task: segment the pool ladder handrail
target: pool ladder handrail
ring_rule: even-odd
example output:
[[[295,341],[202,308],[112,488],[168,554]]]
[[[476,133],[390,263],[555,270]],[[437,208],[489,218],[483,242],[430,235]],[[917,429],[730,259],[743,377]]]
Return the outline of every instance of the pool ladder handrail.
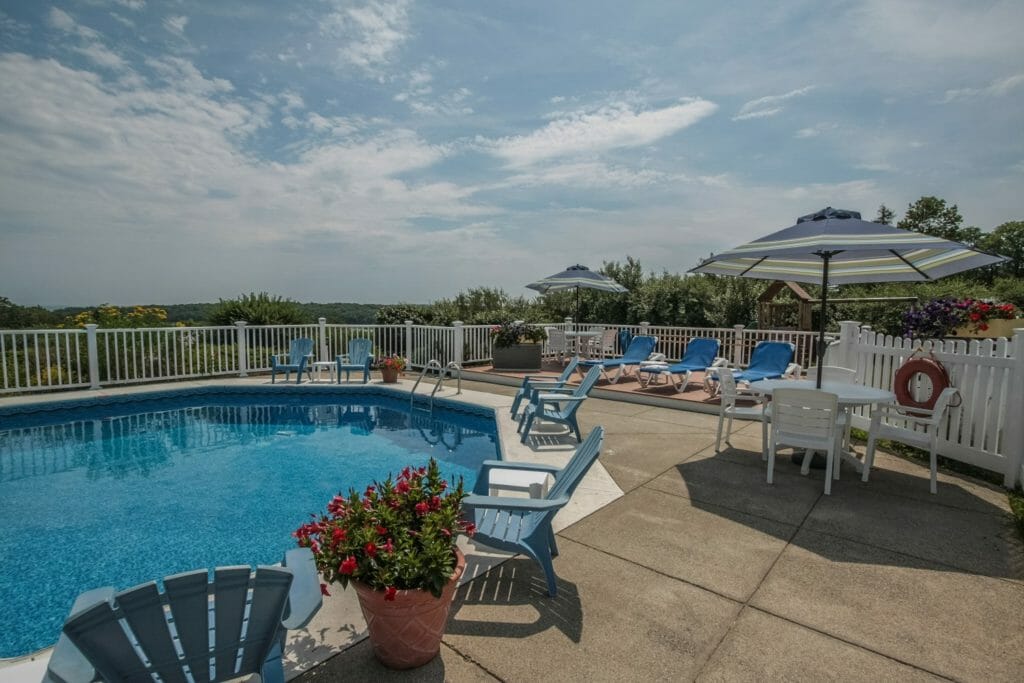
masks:
[[[416,390],[423,379],[430,370],[436,370],[438,374],[437,381],[430,395],[428,409],[432,414],[435,395],[443,385],[445,378],[453,373],[457,380],[457,388],[456,395],[461,395],[461,366],[453,360],[443,367],[437,359],[431,359],[424,366],[411,391],[410,398],[410,409],[415,407]]]

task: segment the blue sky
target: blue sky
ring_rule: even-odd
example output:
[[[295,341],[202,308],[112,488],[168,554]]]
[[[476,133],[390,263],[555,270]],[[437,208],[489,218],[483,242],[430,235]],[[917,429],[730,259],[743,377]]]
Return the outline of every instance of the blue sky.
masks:
[[[482,284],[529,296],[523,285],[577,262],[592,266],[633,255],[649,270],[685,271],[702,257],[792,224],[796,217],[829,205],[861,211],[870,219],[883,201],[901,215],[909,202],[933,193],[959,205],[967,223],[987,229],[1024,217],[1024,2],[917,0],[729,2],[433,2],[68,0],[60,3],[0,1],[0,294],[22,304],[166,303],[208,301],[264,290],[302,301],[425,302]]]

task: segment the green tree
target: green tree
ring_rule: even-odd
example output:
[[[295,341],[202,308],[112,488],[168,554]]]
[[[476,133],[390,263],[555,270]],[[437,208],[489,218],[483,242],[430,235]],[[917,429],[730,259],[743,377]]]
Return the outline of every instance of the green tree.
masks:
[[[1024,278],[1024,221],[1010,221],[1000,225],[987,235],[982,243],[983,248],[988,251],[1011,258],[1009,261],[997,267],[997,274],[1001,276],[1020,278]]]
[[[963,234],[960,226],[963,220],[956,205],[947,206],[945,200],[932,196],[924,196],[909,205],[904,218],[897,223],[897,227],[922,233],[954,241],[962,241]]]
[[[242,295],[236,299],[220,300],[210,317],[211,323],[215,325],[231,325],[242,319],[252,325],[267,325],[298,324],[311,321],[306,319],[300,311],[296,302],[277,296],[272,296],[265,292]]]
[[[887,207],[885,204],[881,204],[878,209],[878,212],[873,222],[887,225],[891,225],[895,217],[895,212]]]

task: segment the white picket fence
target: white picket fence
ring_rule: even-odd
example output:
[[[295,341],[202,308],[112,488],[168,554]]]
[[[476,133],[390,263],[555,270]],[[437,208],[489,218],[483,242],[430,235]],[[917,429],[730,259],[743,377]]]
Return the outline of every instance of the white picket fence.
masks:
[[[413,368],[423,367],[430,359],[466,365],[489,363],[491,356],[490,325],[419,326],[408,321],[403,325],[329,325],[321,318],[318,324],[266,326],[176,327],[144,329],[101,329],[91,324],[84,330],[0,330],[0,394],[63,390],[218,376],[240,376],[270,370],[272,354],[286,353],[293,338],[312,337],[319,360],[330,360],[345,351],[351,338],[371,338],[377,355],[396,354],[407,358]],[[951,410],[939,449],[942,455],[1003,474],[1008,487],[1024,478],[1024,330],[1017,330],[1013,339],[931,342],[881,336],[855,322],[843,322],[838,339],[830,348],[829,363],[855,368],[862,384],[891,389],[896,369],[919,347],[932,352],[945,366],[964,401]],[[791,341],[796,347],[797,359],[805,368],[813,362],[816,333],[795,331],[655,326],[645,324],[600,326],[659,337],[658,350],[673,360],[681,357],[691,338],[712,337],[722,341],[721,355],[745,366],[755,345],[762,340]],[[864,409],[854,416],[854,425],[866,429],[870,420]],[[571,319],[550,326],[572,330]]]

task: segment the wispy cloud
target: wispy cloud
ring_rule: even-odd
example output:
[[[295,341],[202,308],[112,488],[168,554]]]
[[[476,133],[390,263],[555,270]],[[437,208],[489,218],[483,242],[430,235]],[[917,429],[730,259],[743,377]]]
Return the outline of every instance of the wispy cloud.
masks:
[[[71,50],[83,56],[94,64],[103,68],[118,71],[122,71],[128,68],[123,58],[105,45],[102,40],[102,36],[95,30],[79,23],[69,14],[57,8],[52,8],[46,17],[47,25],[77,39],[80,44],[70,46]]]
[[[813,126],[802,128],[796,131],[793,137],[800,139],[804,139],[817,137],[829,131],[835,130],[838,128],[837,124],[831,123],[818,123]]]
[[[1024,72],[996,80],[981,88],[964,88],[947,90],[941,103],[948,103],[959,100],[972,100],[981,98],[1002,97],[1007,95],[1012,91],[1024,85]]]
[[[187,16],[179,15],[167,17],[163,20],[163,26],[170,32],[183,37],[186,26],[190,20]]]
[[[145,0],[114,0],[115,4],[119,5],[128,9],[135,11],[143,10],[146,4]]]
[[[380,0],[372,0],[364,5],[353,7],[338,3],[336,9],[323,17],[320,22],[320,31],[325,35],[340,39],[342,45],[337,50],[342,63],[353,65],[372,75],[378,75],[379,69],[391,63],[399,49],[409,37],[408,0],[399,0],[395,2],[387,2]]]
[[[523,166],[547,159],[578,154],[596,153],[618,148],[638,147],[648,145],[693,125],[716,111],[718,105],[703,99],[684,99],[678,104],[659,109],[639,110],[624,102],[613,103],[596,110],[566,114],[529,134],[502,138],[492,141],[480,140],[483,147],[513,166]]]
[[[770,117],[779,114],[784,108],[781,104],[787,100],[804,95],[813,90],[815,86],[805,86],[780,95],[769,95],[744,103],[736,115],[732,117],[733,121]]]

